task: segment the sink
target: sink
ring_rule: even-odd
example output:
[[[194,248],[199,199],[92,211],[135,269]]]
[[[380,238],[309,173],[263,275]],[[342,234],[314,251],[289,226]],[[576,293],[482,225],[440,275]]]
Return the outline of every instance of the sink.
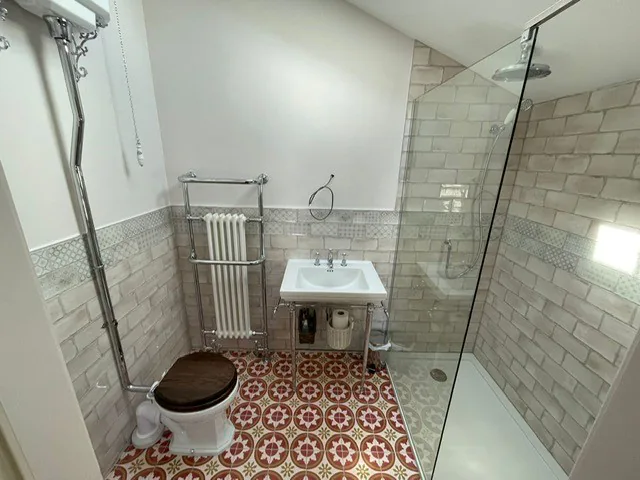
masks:
[[[288,260],[280,291],[281,298],[285,301],[293,301],[315,303],[375,303],[383,300],[387,297],[387,293],[371,261],[349,261],[346,267],[341,266],[338,260],[332,270],[327,267],[326,261],[322,261],[321,266],[315,266],[313,260]]]

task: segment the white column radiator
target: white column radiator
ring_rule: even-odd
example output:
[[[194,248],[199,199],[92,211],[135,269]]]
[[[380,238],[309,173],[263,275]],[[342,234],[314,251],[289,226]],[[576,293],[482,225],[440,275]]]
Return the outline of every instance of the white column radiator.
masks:
[[[211,265],[214,309],[216,322],[216,333],[219,338],[227,338],[231,339],[248,338],[252,335],[250,320],[248,285],[248,267],[231,265]],[[210,259],[222,261],[247,261],[245,227],[246,219],[245,215],[229,214],[215,214],[207,213],[204,218],[206,226]]]

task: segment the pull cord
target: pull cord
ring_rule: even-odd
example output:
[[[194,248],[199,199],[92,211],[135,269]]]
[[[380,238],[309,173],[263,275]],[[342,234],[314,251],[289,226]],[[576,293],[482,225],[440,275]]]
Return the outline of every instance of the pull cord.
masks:
[[[129,105],[136,143],[136,156],[139,166],[144,167],[144,154],[138,128],[130,80],[128,64],[125,49],[124,34],[123,34],[117,2],[114,0],[113,4],[119,40],[120,49],[123,67],[125,83],[127,89]]]
[[[322,186],[315,191],[310,195],[308,203],[309,211],[312,217],[317,220],[324,220],[330,216],[333,210],[334,206],[334,194],[333,190],[329,186],[329,185],[335,176],[334,174],[331,174],[328,181]],[[328,213],[324,216],[316,216],[311,208],[317,194],[324,190],[328,190],[331,195],[331,204]]]

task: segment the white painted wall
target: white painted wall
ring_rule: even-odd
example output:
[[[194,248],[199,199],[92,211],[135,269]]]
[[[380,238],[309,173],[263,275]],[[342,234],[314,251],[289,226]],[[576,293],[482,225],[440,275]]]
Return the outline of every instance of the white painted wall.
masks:
[[[50,320],[36,279],[4,173],[0,165],[0,257],[0,397],[0,403],[30,471],[36,480],[55,479],[75,479],[98,480],[102,478],[66,366],[57,342],[54,337]],[[8,426],[3,421],[5,432]]]
[[[202,175],[225,177],[253,177],[263,171],[272,177],[264,198],[267,206],[304,207],[311,192],[326,181],[330,173],[335,173],[336,208],[394,209],[413,45],[413,40],[341,0],[281,0],[265,2],[242,0],[184,0],[178,4],[171,0],[144,0],[145,17],[172,203],[182,203],[176,176],[192,168]],[[193,203],[254,206],[254,191],[201,187],[193,193]]]
[[[30,249],[43,246],[77,234],[78,230],[63,167],[68,161],[72,117],[57,50],[42,20],[24,11],[14,4],[9,4],[9,20],[2,25],[2,33],[10,39],[12,47],[1,55],[0,64],[2,75],[2,91],[0,95],[0,160],[5,170]],[[103,40],[89,42],[89,55],[81,61],[89,69],[89,76],[80,82],[87,121],[84,167],[96,224],[100,226],[122,220],[166,205],[166,177],[148,58],[145,52],[145,34],[140,5],[130,1],[120,2],[137,14],[133,18],[138,24],[131,32],[128,45],[132,45],[130,68],[141,113],[140,121],[146,156],[146,165],[141,169],[134,158],[123,158],[106,67]],[[110,45],[114,44],[115,21],[105,33]]]

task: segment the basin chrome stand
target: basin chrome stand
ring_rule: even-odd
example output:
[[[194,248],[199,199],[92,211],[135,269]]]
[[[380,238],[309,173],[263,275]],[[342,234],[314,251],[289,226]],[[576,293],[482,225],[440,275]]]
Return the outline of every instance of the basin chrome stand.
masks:
[[[303,307],[312,307],[316,308],[320,307],[327,308],[348,308],[353,309],[362,308],[366,308],[365,325],[365,333],[363,353],[363,368],[362,377],[360,383],[360,390],[364,389],[364,384],[366,377],[369,346],[373,320],[373,313],[376,308],[385,308],[381,301],[379,305],[373,303],[349,305],[301,303],[293,302],[286,302],[280,299],[278,303],[274,309],[273,313],[274,317],[280,307],[286,307],[289,313],[290,327],[290,349],[292,361],[292,375],[293,387],[296,388],[297,384],[296,339],[297,324],[296,313],[297,309]]]

